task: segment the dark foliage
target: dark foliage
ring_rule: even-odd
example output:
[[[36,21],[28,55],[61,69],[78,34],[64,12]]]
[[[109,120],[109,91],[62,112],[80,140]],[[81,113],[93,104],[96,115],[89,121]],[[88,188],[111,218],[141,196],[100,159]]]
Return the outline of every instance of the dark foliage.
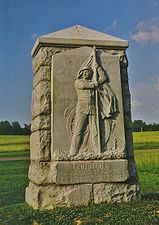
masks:
[[[144,121],[140,120],[135,120],[132,122],[132,126],[133,132],[149,131],[159,131],[159,125],[158,123],[146,124]]]
[[[31,128],[31,124],[27,125],[29,124],[24,124],[24,128],[23,126],[22,128],[18,121],[14,121],[10,123],[9,121],[1,121],[0,124],[0,135],[12,135],[10,134],[19,135],[21,134],[25,135],[29,135],[31,133],[30,128]]]

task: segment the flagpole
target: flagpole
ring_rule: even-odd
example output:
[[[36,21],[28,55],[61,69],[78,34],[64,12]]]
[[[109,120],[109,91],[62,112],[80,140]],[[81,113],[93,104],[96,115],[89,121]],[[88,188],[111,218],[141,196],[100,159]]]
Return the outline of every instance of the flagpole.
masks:
[[[98,149],[97,153],[100,154],[101,152],[101,145],[100,132],[99,117],[99,105],[98,92],[97,87],[95,91],[96,107],[96,122],[97,126],[98,140],[98,147],[97,151]],[[97,72],[95,64],[97,63],[96,56],[96,46],[93,46],[93,77],[95,82],[98,82],[97,77]]]

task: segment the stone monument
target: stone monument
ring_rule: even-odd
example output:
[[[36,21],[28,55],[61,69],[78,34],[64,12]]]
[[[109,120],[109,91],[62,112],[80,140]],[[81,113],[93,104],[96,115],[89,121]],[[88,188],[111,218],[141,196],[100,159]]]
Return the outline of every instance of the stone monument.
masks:
[[[77,25],[72,27],[49,34],[38,38],[32,50],[33,64],[33,71],[34,75],[33,80],[32,105],[31,163],[29,169],[29,185],[26,190],[26,202],[36,209],[52,209],[56,207],[88,205],[92,203],[98,204],[103,202],[110,203],[127,202],[140,199],[139,187],[134,159],[132,135],[131,122],[131,112],[130,95],[127,70],[128,64],[126,53],[128,42],[124,40]]]

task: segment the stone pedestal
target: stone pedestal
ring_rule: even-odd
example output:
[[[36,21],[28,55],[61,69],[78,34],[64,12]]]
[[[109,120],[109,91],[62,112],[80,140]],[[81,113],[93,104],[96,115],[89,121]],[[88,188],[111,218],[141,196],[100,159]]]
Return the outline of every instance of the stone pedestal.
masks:
[[[31,163],[29,170],[29,177],[30,183],[26,190],[26,202],[36,209],[52,209],[56,207],[88,205],[92,203],[98,204],[104,202],[111,203],[126,202],[140,199],[139,188],[134,160],[131,123],[131,111],[127,69],[128,63],[126,55],[127,41],[80,26],[75,26],[45,36],[39,37],[32,51],[33,63],[33,71],[34,75],[33,80],[32,105]],[[75,136],[77,132],[77,116],[80,110],[81,115],[78,119],[80,124],[85,115],[86,122],[83,122],[80,133],[80,142],[76,144],[77,148],[73,155],[71,151],[73,140],[78,140]],[[81,88],[83,72],[85,70],[90,71],[92,78],[86,79],[89,88],[85,86]],[[98,147],[94,147],[93,143],[98,135]],[[95,135],[93,139],[91,135]],[[96,75],[96,82],[94,79]]]
[[[30,166],[29,173],[29,177],[30,183],[26,190],[26,201],[36,209],[52,209],[56,207],[68,206],[72,206],[89,205],[91,202],[96,204],[104,202],[110,203],[125,202],[136,200],[139,198],[139,184],[129,181],[128,165],[128,161],[124,159],[120,160],[95,160],[85,161],[57,162],[32,162]]]

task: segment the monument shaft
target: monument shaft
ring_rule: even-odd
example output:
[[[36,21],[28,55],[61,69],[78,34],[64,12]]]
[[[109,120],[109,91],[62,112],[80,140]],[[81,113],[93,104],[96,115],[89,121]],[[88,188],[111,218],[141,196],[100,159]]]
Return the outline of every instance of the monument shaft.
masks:
[[[137,176],[134,159],[131,123],[131,112],[130,95],[127,70],[128,62],[126,55],[127,41],[80,26],[75,26],[39,38],[36,43],[32,51],[33,63],[33,71],[34,75],[33,80],[32,105],[31,163],[29,170],[29,177],[30,183],[26,190],[26,202],[36,209],[52,209],[56,207],[69,206],[87,205],[91,203],[113,202],[126,202],[136,200],[140,198]]]

